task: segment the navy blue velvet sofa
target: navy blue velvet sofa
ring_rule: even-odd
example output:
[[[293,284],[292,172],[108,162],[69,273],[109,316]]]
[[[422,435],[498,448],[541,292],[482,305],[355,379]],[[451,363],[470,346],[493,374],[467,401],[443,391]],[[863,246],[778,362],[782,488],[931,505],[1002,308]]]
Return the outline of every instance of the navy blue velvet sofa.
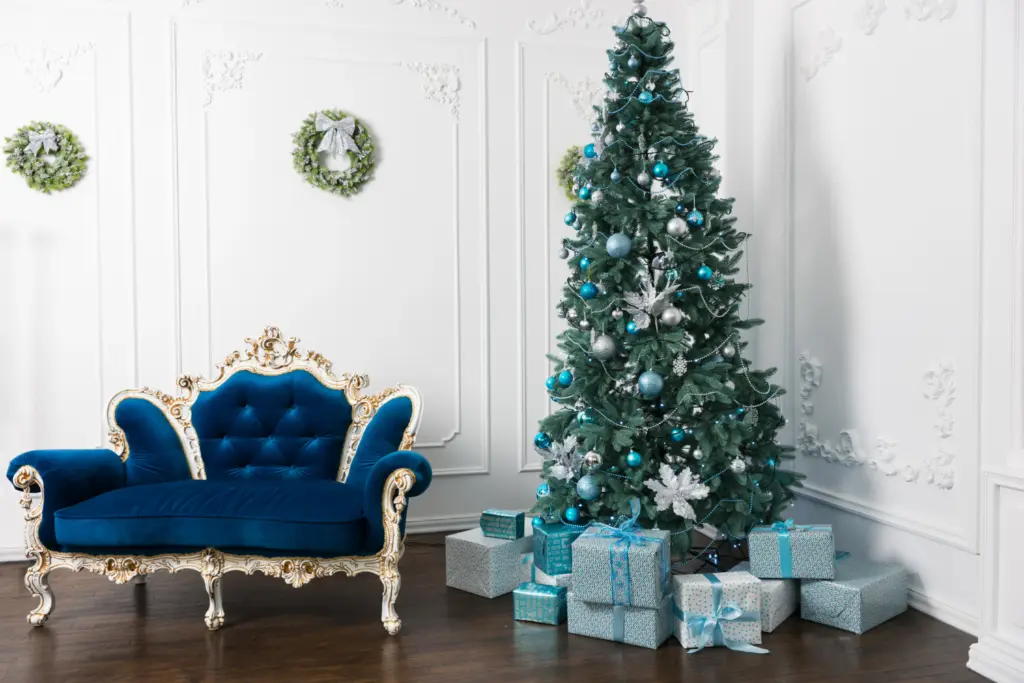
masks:
[[[394,606],[400,586],[398,563],[403,551],[407,498],[421,494],[431,484],[431,466],[422,456],[411,451],[422,412],[419,395],[412,387],[399,386],[374,395],[361,393],[369,383],[365,375],[333,375],[330,362],[319,353],[299,350],[295,338],[285,338],[272,326],[219,366],[219,376],[210,380],[185,375],[178,382],[182,395],[174,397],[148,389],[121,392],[111,400],[107,413],[112,449],[31,451],[12,460],[7,476],[21,491],[27,526],[27,555],[35,561],[26,573],[26,585],[40,602],[27,618],[32,625],[42,626],[55,605],[46,575],[57,567],[101,573],[118,583],[141,581],[153,571],[193,569],[202,575],[210,600],[205,622],[211,630],[224,625],[220,578],[227,572],[263,573],[282,578],[297,588],[315,578],[337,574],[375,573],[383,584],[382,622],[392,636],[402,627]]]

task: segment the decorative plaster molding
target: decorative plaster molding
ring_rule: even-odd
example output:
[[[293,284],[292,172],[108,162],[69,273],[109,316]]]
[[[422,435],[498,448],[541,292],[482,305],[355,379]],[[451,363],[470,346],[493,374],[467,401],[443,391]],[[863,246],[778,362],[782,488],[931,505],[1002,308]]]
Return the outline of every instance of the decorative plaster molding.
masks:
[[[957,8],[957,0],[904,0],[904,10],[907,17],[922,21],[934,18],[939,21],[945,20],[951,17],[955,12]]]
[[[462,14],[459,10],[453,8],[436,0],[391,0],[393,5],[400,5],[405,4],[412,7],[429,11],[435,11],[440,12],[457,21],[468,28],[476,29],[476,22]]]
[[[881,15],[887,10],[887,0],[863,0],[861,5],[854,16],[859,29],[866,35],[871,35],[878,28]]]
[[[181,0],[181,7],[186,8],[193,5],[198,5],[205,0]]]
[[[460,97],[461,85],[460,72],[457,66],[445,64],[427,64],[419,62],[404,62],[400,65],[406,69],[420,74],[422,91],[425,98],[449,108],[454,121],[458,121],[460,116]]]
[[[339,0],[324,0],[324,6],[330,9],[343,9],[344,7],[343,3]]]
[[[589,77],[573,82],[560,73],[550,72],[546,76],[549,83],[555,83],[561,85],[571,96],[574,106],[580,118],[589,123],[594,118],[593,107],[602,105],[603,83]]]
[[[560,17],[557,12],[552,12],[543,23],[533,19],[528,20],[527,26],[531,31],[543,35],[548,35],[564,29],[573,28],[589,29],[611,27],[608,23],[604,21],[604,10],[592,7],[592,0],[580,0],[580,6],[568,8]]]
[[[801,68],[805,81],[810,81],[817,75],[824,66],[828,64],[839,51],[843,44],[842,39],[831,26],[824,26],[816,35],[814,41],[814,47],[810,57],[806,60]]]
[[[65,50],[60,50],[45,44],[30,47],[11,43],[1,44],[11,47],[24,72],[39,92],[44,93],[52,91],[63,78],[65,68],[76,58],[87,52],[92,51],[95,46],[91,43],[81,43]]]
[[[208,108],[212,103],[214,93],[241,89],[247,63],[259,60],[263,54],[259,52],[227,51],[216,51],[206,50],[203,59],[203,67],[204,86],[206,94],[203,108]]]
[[[955,484],[955,472],[953,466],[955,454],[952,448],[955,420],[952,410],[956,392],[955,371],[951,364],[942,364],[924,374],[924,397],[937,403],[938,415],[935,427],[939,442],[937,454],[927,458],[919,465],[901,463],[897,441],[879,435],[875,443],[875,457],[867,457],[861,448],[857,434],[853,429],[841,430],[837,444],[820,440],[818,427],[813,421],[814,410],[813,395],[821,383],[822,370],[820,361],[805,350],[800,356],[800,407],[801,417],[796,445],[799,452],[831,462],[851,466],[865,466],[889,477],[900,475],[907,483],[922,480],[941,489],[952,489]]]

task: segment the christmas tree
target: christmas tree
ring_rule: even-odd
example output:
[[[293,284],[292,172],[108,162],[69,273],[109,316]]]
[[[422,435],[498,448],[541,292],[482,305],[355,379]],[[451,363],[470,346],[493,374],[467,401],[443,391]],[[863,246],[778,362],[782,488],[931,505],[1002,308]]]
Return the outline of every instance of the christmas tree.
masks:
[[[607,94],[592,126],[594,142],[585,147],[583,163],[574,170],[576,201],[564,221],[572,231],[559,255],[569,263],[570,274],[557,312],[570,326],[558,337],[561,353],[546,387],[560,410],[542,420],[534,444],[545,460],[535,510],[545,520],[572,524],[617,523],[630,513],[630,500],[640,500],[640,526],[672,530],[675,551],[690,550],[690,529],[709,523],[730,539],[742,538],[752,526],[779,520],[802,476],[779,466],[793,456],[791,447],[778,444],[775,434],[786,423],[777,405],[784,390],[768,381],[775,370],[753,370],[744,358],[741,332],[763,322],[740,317],[741,303],[750,284],[733,280],[748,235],[736,229],[731,199],[717,197],[721,178],[714,168],[716,140],[701,136],[687,107],[688,97],[677,70],[671,70],[673,45],[667,25],[649,19],[641,0],[634,7],[624,26],[615,29],[619,41],[608,53]]]

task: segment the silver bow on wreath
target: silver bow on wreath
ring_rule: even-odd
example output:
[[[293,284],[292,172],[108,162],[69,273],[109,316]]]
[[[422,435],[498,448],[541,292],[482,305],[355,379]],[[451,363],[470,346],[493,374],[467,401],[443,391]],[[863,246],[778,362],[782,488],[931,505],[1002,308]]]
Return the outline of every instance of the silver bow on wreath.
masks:
[[[42,148],[47,152],[58,152],[58,146],[56,143],[56,135],[53,129],[48,128],[39,134],[30,130],[28,133],[29,144],[25,147],[26,154],[37,154]]]
[[[321,152],[327,151],[336,157],[346,151],[361,152],[353,137],[356,129],[356,125],[354,117],[348,117],[339,121],[335,121],[322,113],[318,113],[315,120],[315,131],[325,133],[316,151]]]

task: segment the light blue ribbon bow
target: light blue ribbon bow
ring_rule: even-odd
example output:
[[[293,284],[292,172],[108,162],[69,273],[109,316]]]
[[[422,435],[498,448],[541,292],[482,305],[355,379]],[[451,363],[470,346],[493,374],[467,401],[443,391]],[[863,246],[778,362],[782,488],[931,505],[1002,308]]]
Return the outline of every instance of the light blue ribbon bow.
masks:
[[[38,154],[41,148],[47,152],[57,152],[56,135],[52,128],[48,128],[40,133],[29,131],[28,136],[29,142],[25,148],[26,153],[31,154]]]
[[[784,522],[779,521],[772,524],[769,528],[777,534],[779,547],[780,563],[782,578],[793,578],[793,561],[791,539],[791,532],[796,531],[800,532],[816,530],[829,530],[830,527],[822,525],[796,525],[792,519],[788,519]]]
[[[695,648],[688,650],[688,654],[694,654],[709,646],[724,646],[735,651],[757,654],[769,654],[766,649],[725,637],[722,627],[723,622],[751,622],[756,620],[760,629],[760,614],[756,612],[746,612],[735,602],[723,603],[723,586],[719,578],[712,574],[705,575],[712,586],[712,611],[710,615],[696,615],[682,612],[673,604],[673,611],[684,623],[690,637],[696,640],[697,644]]]

